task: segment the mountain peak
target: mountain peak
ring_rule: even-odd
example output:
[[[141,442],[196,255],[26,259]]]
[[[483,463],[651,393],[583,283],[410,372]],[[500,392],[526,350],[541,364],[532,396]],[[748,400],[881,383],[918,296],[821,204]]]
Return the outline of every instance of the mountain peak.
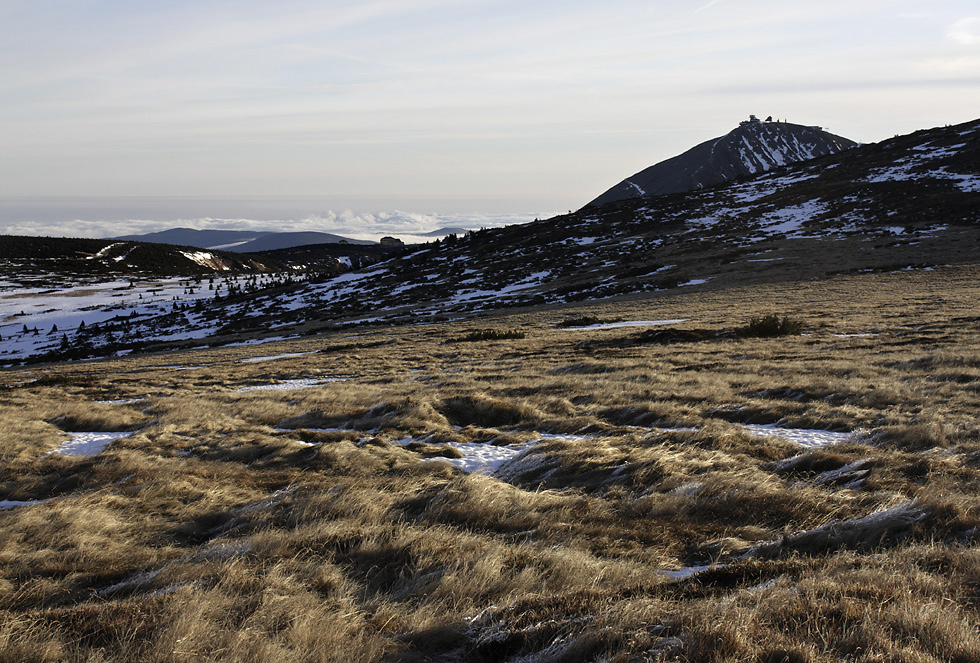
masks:
[[[682,154],[663,161],[633,175],[608,190],[587,205],[594,206],[621,200],[689,191],[716,185],[735,178],[752,175],[797,162],[839,152],[857,145],[854,141],[829,133],[821,127],[795,124],[783,121],[774,121],[771,116],[764,121],[752,115],[727,134],[702,143]]]

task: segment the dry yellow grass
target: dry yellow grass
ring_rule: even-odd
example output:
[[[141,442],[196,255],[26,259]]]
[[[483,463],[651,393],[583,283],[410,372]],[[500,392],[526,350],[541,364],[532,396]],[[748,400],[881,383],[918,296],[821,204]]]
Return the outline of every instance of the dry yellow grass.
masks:
[[[632,661],[979,661],[980,493],[980,283],[976,269],[960,268],[723,290],[501,314],[474,321],[337,333],[260,346],[208,349],[0,372],[0,499],[43,502],[0,511],[0,661],[495,661],[499,660]],[[449,464],[448,443],[511,446],[523,454],[495,477],[464,473]],[[812,450],[747,431],[740,423],[777,423],[791,427],[864,432],[844,444]],[[645,328],[567,329],[557,323],[580,316],[634,320],[687,319],[668,328],[701,334],[643,335]],[[801,320],[804,335],[769,339],[740,338],[728,333],[769,312]],[[66,437],[65,431],[131,431],[94,457],[51,454]],[[521,330],[525,338],[460,343],[454,340],[483,329]],[[305,388],[243,390],[303,379]],[[242,358],[297,354],[248,364]]]

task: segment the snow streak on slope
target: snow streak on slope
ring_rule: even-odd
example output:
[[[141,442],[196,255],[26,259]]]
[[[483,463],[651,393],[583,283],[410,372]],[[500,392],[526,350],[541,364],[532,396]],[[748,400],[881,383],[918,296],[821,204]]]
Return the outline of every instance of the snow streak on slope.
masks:
[[[190,260],[200,265],[224,271],[228,271],[230,268],[217,258],[214,254],[203,251],[192,252],[178,251],[183,255]]]

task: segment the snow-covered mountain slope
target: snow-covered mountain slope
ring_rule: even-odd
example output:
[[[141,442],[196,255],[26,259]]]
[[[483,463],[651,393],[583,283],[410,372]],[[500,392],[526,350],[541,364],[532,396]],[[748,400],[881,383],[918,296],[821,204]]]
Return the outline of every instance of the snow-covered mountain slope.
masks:
[[[803,280],[850,272],[940,268],[945,265],[976,264],[980,239],[980,125],[980,121],[925,131],[772,170],[735,182],[685,194],[628,199],[533,223],[479,231],[414,248],[385,261],[337,276],[321,275],[276,287],[221,288],[218,296],[189,301],[180,293],[172,294],[168,313],[120,310],[106,328],[58,331],[67,335],[67,351],[55,334],[48,344],[8,343],[10,335],[35,339],[33,328],[47,334],[51,312],[60,303],[48,299],[33,307],[13,289],[6,293],[8,316],[0,327],[0,363],[73,357],[82,352],[101,354],[134,348],[159,348],[171,343],[228,343],[263,337],[309,333],[356,324],[407,324],[472,315],[514,306],[553,305],[644,293],[666,294],[688,288],[721,288],[766,282]]]
[[[32,357],[57,356],[63,360],[131,351],[147,344],[205,338],[218,332],[222,324],[213,317],[205,318],[202,313],[218,304],[223,297],[238,296],[245,299],[254,291],[274,292],[293,282],[293,276],[288,274],[259,273],[230,275],[220,277],[117,279],[81,276],[57,284],[46,278],[36,286],[0,281],[0,366]]]
[[[716,185],[726,181],[771,170],[778,167],[842,151],[857,146],[854,141],[827,132],[820,128],[783,122],[761,121],[753,117],[724,136],[707,141],[682,154],[649,167],[620,182],[589,203],[594,206],[625,199],[689,191]]]

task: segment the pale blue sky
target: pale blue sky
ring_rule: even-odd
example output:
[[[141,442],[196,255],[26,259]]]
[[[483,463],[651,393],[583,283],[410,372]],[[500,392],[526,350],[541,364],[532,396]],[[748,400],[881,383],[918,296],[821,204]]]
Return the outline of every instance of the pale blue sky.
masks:
[[[0,197],[152,196],[157,197],[318,196],[345,207],[426,211],[561,211],[577,208],[622,178],[707,139],[724,134],[750,113],[825,127],[862,143],[980,116],[980,4],[975,0],[824,0],[582,1],[440,0],[276,1],[4,0],[0,5]]]

